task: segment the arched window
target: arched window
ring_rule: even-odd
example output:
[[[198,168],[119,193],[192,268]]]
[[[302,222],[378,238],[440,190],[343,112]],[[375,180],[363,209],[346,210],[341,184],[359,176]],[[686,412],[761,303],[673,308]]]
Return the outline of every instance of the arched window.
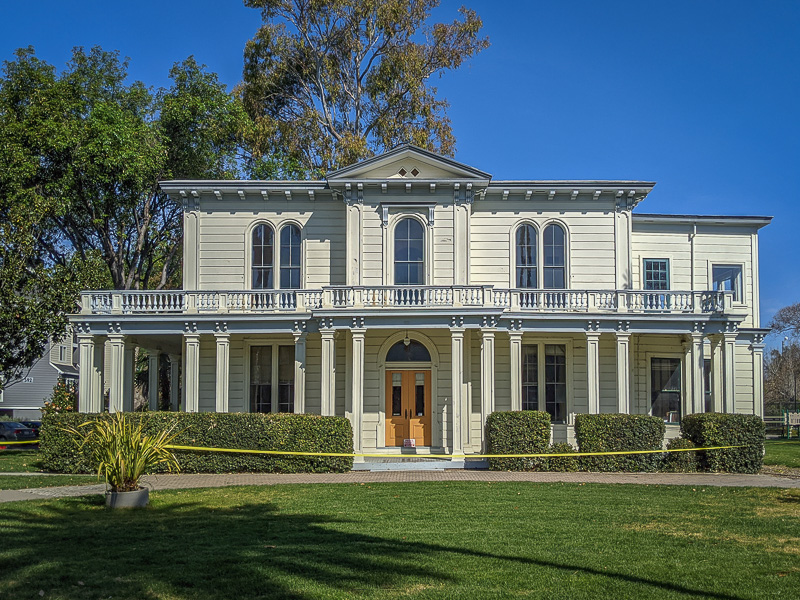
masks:
[[[563,228],[557,224],[550,224],[545,228],[543,236],[544,270],[544,278],[543,287],[546,289],[565,289],[566,285],[565,246],[565,233]]]
[[[395,229],[394,263],[395,267],[395,274],[394,281],[395,285],[417,285],[424,284],[425,277],[424,272],[424,234],[422,225],[416,220],[411,218],[405,218],[398,223]]]
[[[291,224],[281,228],[280,239],[280,289],[299,289],[301,277],[301,236],[300,229],[295,225]]]
[[[527,224],[523,224],[517,229],[516,236],[516,287],[521,288],[534,288],[538,287],[537,270],[537,237],[535,228],[531,225]]]
[[[430,354],[426,347],[421,343],[415,340],[403,340],[394,344],[387,353],[386,362],[430,362],[431,358]]]
[[[252,234],[252,289],[270,289],[274,288],[273,272],[273,263],[274,233],[271,227],[265,224],[260,224],[255,227]]]

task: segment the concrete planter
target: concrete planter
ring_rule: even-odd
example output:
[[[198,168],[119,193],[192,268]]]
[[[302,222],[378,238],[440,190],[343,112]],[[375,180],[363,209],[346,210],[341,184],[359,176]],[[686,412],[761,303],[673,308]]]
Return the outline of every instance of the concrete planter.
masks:
[[[149,502],[149,489],[140,487],[138,490],[125,492],[106,491],[106,506],[113,508],[141,508],[146,506]]]

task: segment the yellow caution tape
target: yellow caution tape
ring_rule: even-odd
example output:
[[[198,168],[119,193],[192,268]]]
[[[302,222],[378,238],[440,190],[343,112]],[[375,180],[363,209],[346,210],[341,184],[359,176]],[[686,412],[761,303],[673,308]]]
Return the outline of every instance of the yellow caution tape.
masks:
[[[658,453],[700,451],[739,448],[747,447],[742,445],[735,446],[725,446],[660,450],[620,451],[560,453],[518,454],[418,454],[412,455],[419,458],[440,458],[444,459],[459,458],[541,458],[620,455],[633,454],[653,454]],[[380,458],[410,456],[401,454],[387,454],[316,452],[239,449],[233,449],[176,445],[165,445],[168,449],[219,452],[258,454],[300,456],[345,457],[373,457]]]
[[[38,438],[37,440],[29,441],[21,441],[23,442],[18,441],[14,442],[8,441],[0,441],[0,447],[4,446],[13,445],[36,444],[40,443],[39,442]]]

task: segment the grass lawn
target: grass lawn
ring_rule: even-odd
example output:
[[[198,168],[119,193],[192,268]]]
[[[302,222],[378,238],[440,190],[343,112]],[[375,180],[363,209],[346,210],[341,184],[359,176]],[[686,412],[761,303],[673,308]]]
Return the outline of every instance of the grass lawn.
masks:
[[[12,475],[0,476],[0,490],[10,490],[45,487],[82,485],[103,483],[103,480],[98,480],[96,476],[90,475],[55,475],[49,476],[45,475],[17,476]]]
[[[605,485],[429,482],[425,483],[353,485],[293,485],[153,492],[149,509],[129,512],[106,510],[100,497],[11,503],[0,507],[0,598],[230,599],[259,598],[550,598],[683,598],[752,599],[797,597],[800,586],[800,490]]]
[[[39,449],[23,450],[14,450],[0,450],[0,473],[5,472],[40,472],[43,470],[39,461]]]
[[[767,440],[765,443],[766,453],[764,459],[764,465],[780,465],[795,468],[800,468],[800,440]]]
[[[95,475],[54,475],[4,476],[0,475],[0,490],[9,490],[40,487],[48,487],[70,485],[80,485],[100,483]],[[38,450],[13,450],[9,451],[0,451],[0,473],[37,473],[42,471]]]

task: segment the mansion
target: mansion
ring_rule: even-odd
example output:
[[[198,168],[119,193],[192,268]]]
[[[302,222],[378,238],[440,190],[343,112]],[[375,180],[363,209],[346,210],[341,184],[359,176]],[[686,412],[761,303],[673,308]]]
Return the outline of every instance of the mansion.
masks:
[[[71,316],[80,351],[79,410],[99,413],[107,390],[110,411],[132,411],[135,346],[149,350],[152,391],[156,389],[159,355],[169,355],[173,411],[288,412],[344,416],[352,422],[355,452],[395,454],[412,445],[418,453],[479,453],[485,448],[484,423],[493,411],[542,410],[551,414],[553,441],[574,441],[574,415],[581,413],[649,414],[663,418],[673,438],[683,415],[707,411],[763,414],[763,329],[759,319],[758,230],[771,222],[769,217],[646,214],[638,209],[655,184],[641,181],[497,181],[485,172],[407,144],[311,181],[165,181],[160,187],[183,206],[183,289],[170,291],[84,291],[80,313]]]

